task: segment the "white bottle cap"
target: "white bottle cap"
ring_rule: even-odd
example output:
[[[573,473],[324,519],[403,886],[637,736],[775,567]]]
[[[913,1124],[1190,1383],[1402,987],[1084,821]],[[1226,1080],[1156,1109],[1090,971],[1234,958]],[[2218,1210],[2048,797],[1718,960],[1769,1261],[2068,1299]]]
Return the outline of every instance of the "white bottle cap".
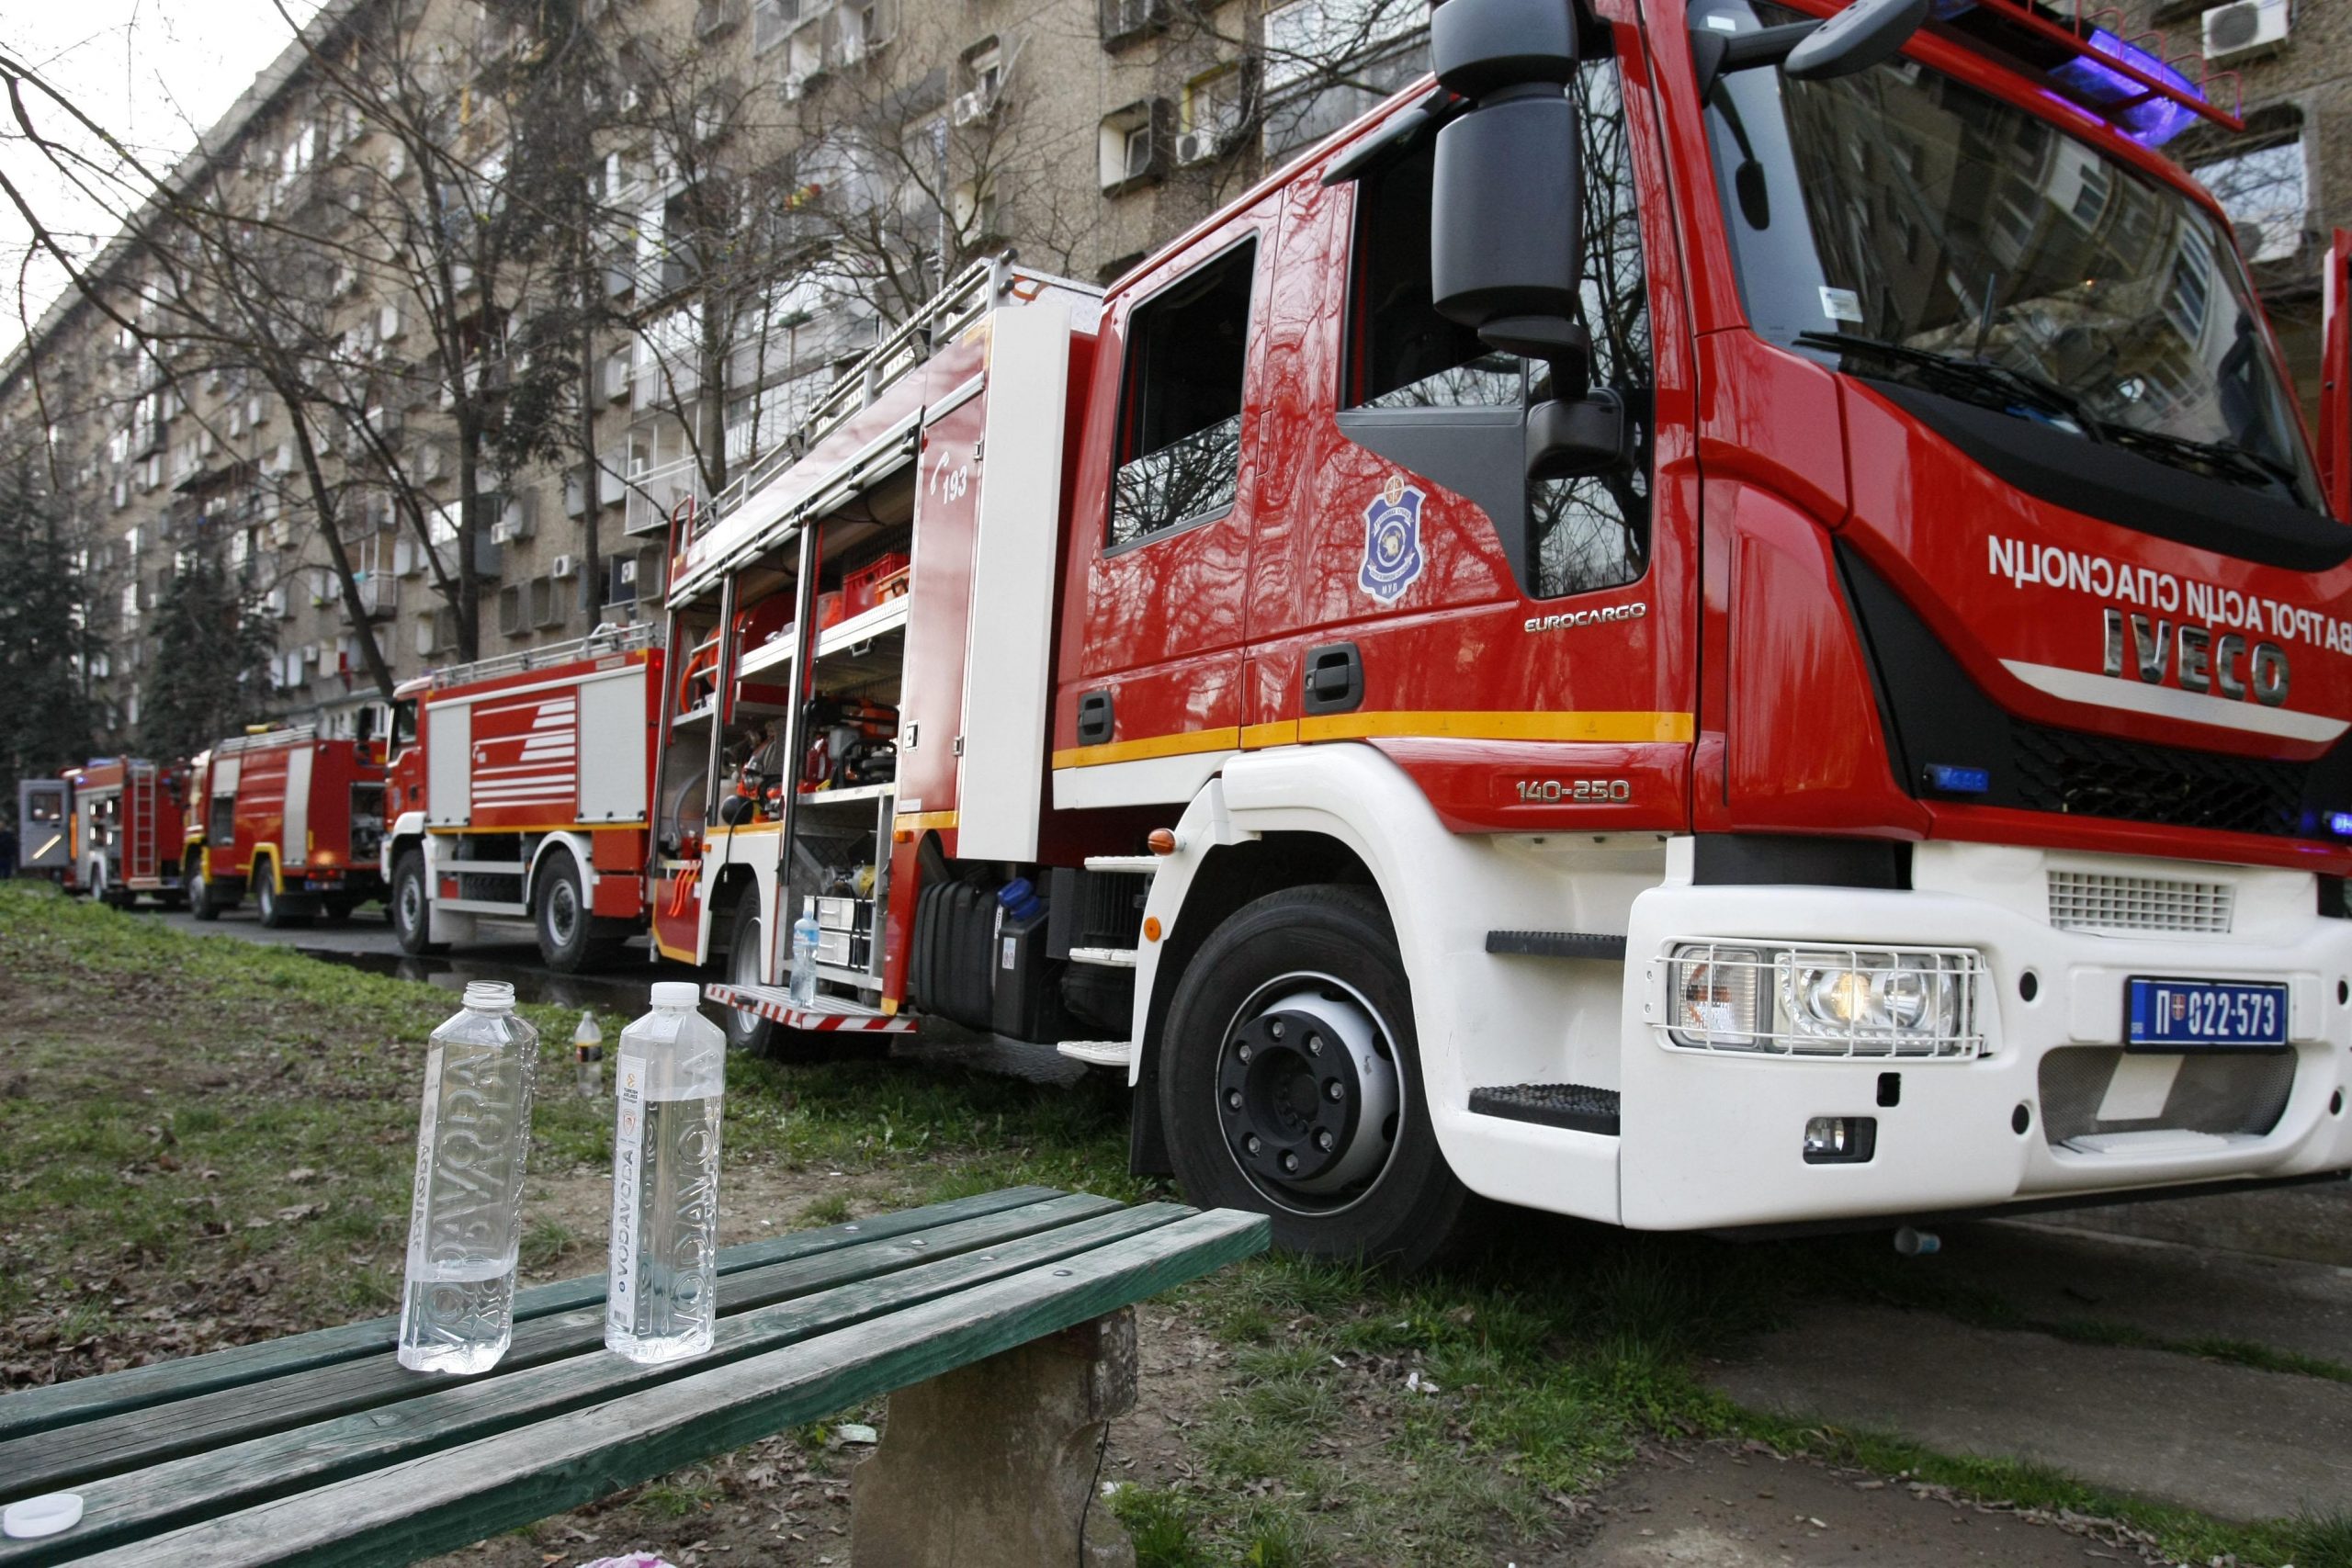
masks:
[[[9,1505],[0,1515],[0,1533],[14,1539],[35,1539],[62,1533],[76,1525],[83,1517],[84,1503],[79,1494],[59,1493],[32,1497]]]
[[[504,982],[473,981],[467,984],[463,996],[463,1005],[469,1010],[483,1011],[510,1011],[514,1004],[514,992],[513,984]]]
[[[695,1009],[701,999],[700,987],[696,982],[670,981],[654,983],[650,988],[650,1004],[655,1007]]]

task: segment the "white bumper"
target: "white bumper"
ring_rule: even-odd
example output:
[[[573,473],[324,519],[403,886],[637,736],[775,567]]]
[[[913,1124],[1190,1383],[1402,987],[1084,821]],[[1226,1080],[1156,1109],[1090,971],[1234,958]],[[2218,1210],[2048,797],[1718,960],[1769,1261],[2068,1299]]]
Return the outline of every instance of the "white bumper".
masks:
[[[1917,848],[1911,892],[1809,887],[1694,886],[1673,878],[1636,898],[1631,916],[1623,1031],[1621,1202],[1623,1223],[1645,1229],[1708,1227],[1973,1208],[2025,1200],[2232,1179],[2289,1177],[2352,1166],[2352,1009],[2338,998],[2352,971],[2352,922],[2317,916],[2312,878],[2305,874],[1936,843]],[[1668,954],[1678,942],[1711,938],[1974,948],[1987,963],[1978,1005],[1984,1049],[1974,1060],[1800,1059],[1674,1047],[1658,1025],[1667,1016]],[[2082,1124],[2086,1073],[2105,1080],[2109,1056],[2122,1042],[2125,982],[2132,975],[2276,981],[2288,985],[2293,1087],[2267,1131],[2233,1130],[2205,1146],[2085,1151],[2066,1140]],[[2047,874],[2052,868],[2229,885],[2236,914],[2227,934],[2110,933],[2059,929],[2048,919]],[[1808,1118],[1875,1117],[1876,1151],[1866,1163],[1806,1164],[1801,1141]],[[2071,1077],[2074,1114],[2044,1104],[2044,1090]],[[2252,1057],[2197,1070],[2255,1071]],[[2037,981],[2030,1002],[2019,991],[2028,970]],[[2170,1108],[2140,1125],[2165,1126]]]

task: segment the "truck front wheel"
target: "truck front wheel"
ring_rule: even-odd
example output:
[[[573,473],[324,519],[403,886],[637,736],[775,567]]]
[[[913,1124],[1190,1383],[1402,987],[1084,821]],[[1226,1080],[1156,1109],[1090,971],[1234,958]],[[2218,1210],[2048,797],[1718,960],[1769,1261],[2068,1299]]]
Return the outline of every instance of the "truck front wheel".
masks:
[[[1378,899],[1359,887],[1326,884],[1274,892],[1242,908],[1215,930],[1184,970],[1172,1001],[1161,1050],[1160,1104],[1177,1177],[1192,1202],[1268,1213],[1277,1246],[1304,1253],[1416,1269],[1438,1258],[1475,1201],[1439,1151],[1423,1094],[1408,981],[1390,923]]]
[[[411,847],[401,852],[394,867],[389,913],[396,940],[402,952],[412,955],[422,955],[441,950],[429,941],[430,915],[424,861],[421,850]]]
[[[728,983],[740,988],[761,985],[763,929],[756,889],[746,887],[738,905],[727,965]],[[751,1010],[729,1008],[721,1010],[720,1020],[729,1048],[764,1056],[774,1055],[782,1035],[778,1024]]]
[[[576,860],[569,852],[551,850],[539,878],[534,914],[538,945],[546,966],[556,973],[571,974],[589,966],[596,946],[593,939],[593,920]]]

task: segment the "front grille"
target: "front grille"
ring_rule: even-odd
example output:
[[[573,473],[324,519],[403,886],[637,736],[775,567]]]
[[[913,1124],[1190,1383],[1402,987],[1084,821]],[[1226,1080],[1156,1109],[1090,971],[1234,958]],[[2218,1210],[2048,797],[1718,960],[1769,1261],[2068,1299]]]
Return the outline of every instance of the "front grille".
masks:
[[[2064,930],[2149,931],[2177,933],[2225,933],[2232,930],[2233,890],[2227,883],[2059,870],[2052,870],[2046,876],[2050,916],[2052,925]]]
[[[2300,764],[2158,747],[2011,720],[2010,726],[2018,805],[2034,810],[2275,836],[2294,836],[2301,833],[2306,768]]]
[[[2186,1054],[2162,1111],[2153,1119],[2102,1121],[2097,1116],[2123,1051],[2119,1046],[2064,1047],[2046,1054],[2039,1068],[2043,1137],[2053,1146],[2092,1134],[2159,1130],[2257,1135],[2268,1134],[2284,1112],[2294,1081],[2296,1056],[2292,1050]]]

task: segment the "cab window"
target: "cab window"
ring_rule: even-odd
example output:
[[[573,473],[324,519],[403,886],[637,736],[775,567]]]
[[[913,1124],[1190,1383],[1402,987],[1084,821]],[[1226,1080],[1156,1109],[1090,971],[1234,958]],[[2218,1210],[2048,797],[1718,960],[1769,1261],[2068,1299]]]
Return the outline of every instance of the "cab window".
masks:
[[[1134,309],[1127,320],[1127,351],[1117,457],[1106,547],[1114,549],[1227,513],[1234,503],[1238,489],[1244,372],[1256,245],[1254,240],[1228,250]]]
[[[1582,118],[1586,181],[1580,321],[1593,344],[1592,384],[1623,397],[1635,428],[1634,462],[1598,476],[1530,482],[1523,516],[1496,523],[1529,530],[1530,594],[1546,598],[1621,586],[1645,574],[1649,546],[1654,372],[1634,177],[1617,64],[1604,58],[1584,63],[1576,93]],[[1468,329],[1438,314],[1432,304],[1429,240],[1433,149],[1426,144],[1360,181],[1351,291],[1351,351],[1344,404],[1354,408],[1439,411],[1518,407],[1552,397],[1548,367],[1489,349]]]

